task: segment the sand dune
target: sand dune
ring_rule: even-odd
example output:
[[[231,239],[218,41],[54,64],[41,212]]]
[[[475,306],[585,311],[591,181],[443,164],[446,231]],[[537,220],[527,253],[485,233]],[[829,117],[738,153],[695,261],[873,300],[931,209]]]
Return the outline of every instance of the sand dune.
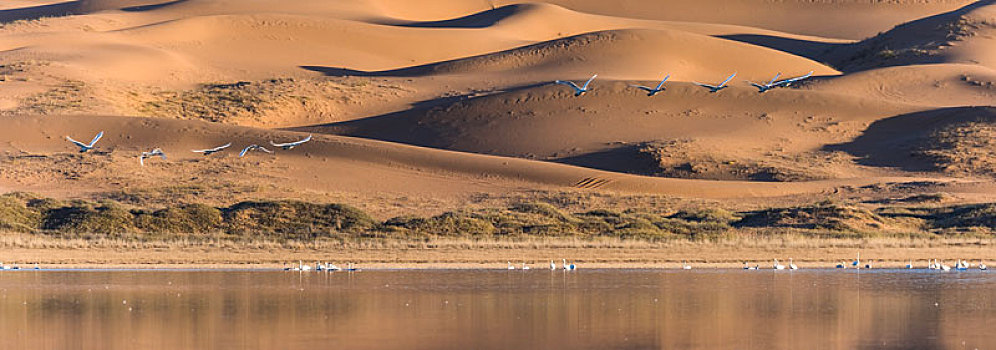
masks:
[[[243,196],[310,196],[374,202],[413,197],[412,203],[460,206],[478,194],[508,197],[536,191],[587,191],[612,196],[630,193],[714,199],[762,198],[773,203],[833,196],[842,188],[894,181],[957,182],[965,196],[985,196],[994,179],[990,158],[991,109],[995,89],[994,1],[707,0],[699,1],[596,1],[360,0],[287,2],[275,0],[131,0],[17,1],[0,3],[0,114],[9,122],[0,131],[0,188],[78,196],[169,184],[206,186],[215,200],[224,201],[235,188],[265,188]],[[320,133],[308,147],[271,156],[201,158],[188,151],[234,141],[236,145],[301,138],[303,131]],[[103,154],[77,155],[62,136],[85,138],[99,130],[109,131]],[[817,76],[806,82],[760,94],[746,83],[811,72]],[[598,72],[592,92],[576,99],[566,87],[550,84],[555,79],[583,80]],[[165,147],[171,160],[140,167],[135,155],[152,147]],[[651,98],[627,84],[651,84],[671,73],[667,91]],[[713,95],[689,82],[717,83],[737,71],[731,87]],[[858,198],[878,189],[850,191]],[[936,191],[938,186],[916,187],[918,191]]]

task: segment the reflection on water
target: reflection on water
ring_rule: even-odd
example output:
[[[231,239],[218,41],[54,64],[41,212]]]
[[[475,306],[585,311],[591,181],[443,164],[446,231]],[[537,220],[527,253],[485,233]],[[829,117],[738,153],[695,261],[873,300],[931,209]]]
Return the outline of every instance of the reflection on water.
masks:
[[[996,346],[996,330],[985,322],[996,318],[996,275],[983,272],[946,273],[922,271],[744,271],[738,270],[652,271],[648,270],[512,271],[365,271],[353,273],[210,271],[0,271],[0,349],[318,349],[752,349],[987,349]]]

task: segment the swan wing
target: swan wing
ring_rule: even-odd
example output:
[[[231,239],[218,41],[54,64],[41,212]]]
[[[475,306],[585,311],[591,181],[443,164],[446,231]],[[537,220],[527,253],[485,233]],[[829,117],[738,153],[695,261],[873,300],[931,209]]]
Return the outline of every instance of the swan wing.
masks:
[[[572,81],[564,81],[558,80],[554,83],[568,86],[574,89],[574,90],[581,91],[582,89]]]
[[[239,155],[240,158],[245,156],[244,155],[254,146],[248,146],[241,151]]]
[[[101,131],[93,138],[87,146],[90,147],[92,147],[103,137],[104,133],[105,132]]]
[[[665,83],[670,77],[670,74],[666,75],[663,80],[657,85],[656,90],[661,90],[661,89]]]
[[[582,89],[585,90],[587,90],[592,81],[599,75],[595,74],[585,83]]]
[[[723,87],[737,75],[737,73],[735,72],[720,84],[719,83],[718,87]]]
[[[68,136],[66,136],[66,139],[76,145],[81,148],[86,148],[89,147],[85,144],[81,142],[75,140]]]

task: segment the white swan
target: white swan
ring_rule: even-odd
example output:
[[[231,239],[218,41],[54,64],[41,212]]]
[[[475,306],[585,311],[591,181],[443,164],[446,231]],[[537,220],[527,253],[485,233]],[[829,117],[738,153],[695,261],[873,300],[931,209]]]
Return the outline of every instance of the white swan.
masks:
[[[860,253],[857,254],[857,259],[852,262],[852,266],[853,266],[860,269]]]
[[[550,270],[556,270],[557,267],[553,260],[551,260],[550,263]]]
[[[239,156],[240,158],[245,156],[249,151],[257,150],[262,151],[268,153],[273,153],[273,152],[261,146],[253,144],[245,148],[240,152]]]
[[[941,270],[946,271],[950,271],[951,269],[951,267],[947,265],[942,262],[938,262],[938,268]]]
[[[682,269],[685,270],[691,270],[692,268],[692,266],[688,264],[687,263],[685,260],[683,260],[682,265]]]
[[[576,268],[575,264],[574,263],[568,264],[566,261],[566,259],[562,259],[563,261],[563,269],[566,270],[575,270]]]
[[[274,143],[273,141],[269,141],[272,146],[281,148],[285,150],[290,150],[305,143],[310,141],[312,139],[312,135],[308,135],[307,137],[301,140],[293,142],[285,143]]]
[[[630,87],[638,88],[647,92],[649,94],[646,96],[653,96],[660,92],[665,91],[664,85],[671,75],[667,75],[655,88],[651,88],[646,86],[638,85],[630,85]]]
[[[792,258],[790,258],[788,267],[792,270],[797,270],[798,268],[799,267],[795,264],[794,263]]]
[[[744,266],[743,269],[746,270],[757,270],[757,267],[755,266],[750,266],[749,267],[748,262],[744,262]]]
[[[228,148],[233,144],[229,143],[224,145],[213,148],[208,149],[196,150],[191,151],[195,153],[200,153],[206,156],[219,152],[227,148]]]
[[[779,263],[780,262],[776,259],[774,259],[773,269],[778,270],[784,270],[785,268],[785,266]]]
[[[913,265],[912,260],[911,258],[906,266],[907,269],[913,269]]]
[[[558,84],[568,86],[572,88],[575,92],[574,95],[575,97],[580,96],[588,92],[590,83],[598,76],[595,74],[582,86],[580,87],[572,81],[566,81],[556,80],[555,83]]]
[[[141,166],[144,166],[144,161],[145,159],[157,156],[161,157],[164,160],[168,159],[166,155],[161,149],[157,148],[147,152],[142,152],[139,157]]]
[[[769,90],[776,88],[777,86],[773,85],[778,78],[780,77],[781,73],[777,73],[772,80],[766,83],[762,84],[755,83],[750,81],[745,81],[748,83],[753,86],[757,88],[759,93],[763,93]]]
[[[844,269],[848,268],[846,267],[847,265],[843,262],[841,262],[834,266],[838,269]]]
[[[872,269],[872,266],[871,261],[873,260],[869,260],[869,261],[865,263],[864,268],[867,269]]]
[[[771,83],[775,87],[788,87],[794,83],[810,78],[813,75],[814,71],[812,71],[807,74],[802,76],[786,79]]]
[[[507,270],[515,270],[515,268],[511,263],[510,261],[507,261]]]
[[[528,270],[530,269],[529,265],[528,267],[524,261],[522,264],[522,265],[521,269],[524,270]]]
[[[101,131],[87,144],[77,141],[66,135],[66,139],[74,144],[80,148],[79,153],[85,153],[96,148],[95,145],[102,137],[105,132]]]
[[[737,73],[735,72],[719,85],[713,85],[696,82],[692,82],[696,85],[709,89],[711,93],[715,93],[728,87],[727,83],[735,77]]]
[[[981,261],[979,262],[978,268],[981,270],[987,270],[988,267]]]

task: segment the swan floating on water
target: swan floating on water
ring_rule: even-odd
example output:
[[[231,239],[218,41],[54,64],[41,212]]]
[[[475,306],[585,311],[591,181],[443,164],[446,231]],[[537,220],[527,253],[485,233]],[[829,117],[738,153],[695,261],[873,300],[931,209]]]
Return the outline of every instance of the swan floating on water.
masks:
[[[510,270],[515,270],[515,268],[511,263],[510,261],[507,261],[507,268],[505,269]]]
[[[290,150],[305,143],[310,141],[312,139],[312,135],[308,135],[307,137],[301,140],[293,142],[285,143],[274,143],[273,141],[269,141],[272,146],[281,148],[285,150]]]
[[[557,267],[553,260],[551,260],[550,263],[550,270],[556,270]]]
[[[667,90],[664,86],[665,82],[669,79],[670,75],[667,75],[655,88],[651,88],[646,86],[638,85],[630,85],[630,87],[638,88],[647,92],[649,94],[646,96],[653,96],[660,92]]]
[[[978,268],[981,270],[987,270],[988,268],[981,260],[978,266]]]
[[[912,260],[911,258],[906,266],[907,269],[911,269],[915,268],[913,266]]]
[[[522,264],[521,270],[529,270],[530,268],[524,261]]]
[[[846,269],[847,267],[847,265],[843,262],[839,262],[835,267],[838,269]]]
[[[786,267],[784,265],[780,264],[778,260],[776,259],[774,259],[773,269],[778,270],[784,270]]]
[[[566,259],[562,259],[563,261],[563,269],[566,270],[574,270],[576,269],[576,265],[574,263],[568,264],[566,261]]]
[[[799,267],[795,264],[794,263],[792,258],[790,258],[789,261],[789,266],[788,264],[789,269],[793,270],[797,270],[798,268]]]
[[[556,80],[555,83],[558,84],[568,86],[572,88],[575,91],[574,96],[577,97],[583,95],[589,91],[589,87],[591,83],[597,76],[595,73],[583,86],[580,87],[572,81],[568,81]]]
[[[683,260],[682,265],[682,269],[685,270],[691,270],[692,268],[693,267],[688,264],[687,265],[687,261]]]
[[[756,270],[758,269],[757,266],[750,266],[749,267],[748,262],[744,262],[744,266],[743,269],[746,270]]]
[[[216,153],[228,148],[231,147],[232,143],[229,143],[224,145],[208,149],[196,150],[191,151],[195,153],[200,153],[204,155],[204,156],[208,156],[214,153]]]
[[[727,83],[733,79],[738,73],[735,72],[719,85],[713,85],[696,82],[692,82],[696,85],[709,89],[711,93],[715,93],[720,91],[728,87]]]
[[[105,132],[101,131],[87,144],[77,141],[66,135],[66,139],[74,144],[80,148],[79,152],[84,153],[88,152],[96,148],[95,144],[103,137],[104,133]]]

